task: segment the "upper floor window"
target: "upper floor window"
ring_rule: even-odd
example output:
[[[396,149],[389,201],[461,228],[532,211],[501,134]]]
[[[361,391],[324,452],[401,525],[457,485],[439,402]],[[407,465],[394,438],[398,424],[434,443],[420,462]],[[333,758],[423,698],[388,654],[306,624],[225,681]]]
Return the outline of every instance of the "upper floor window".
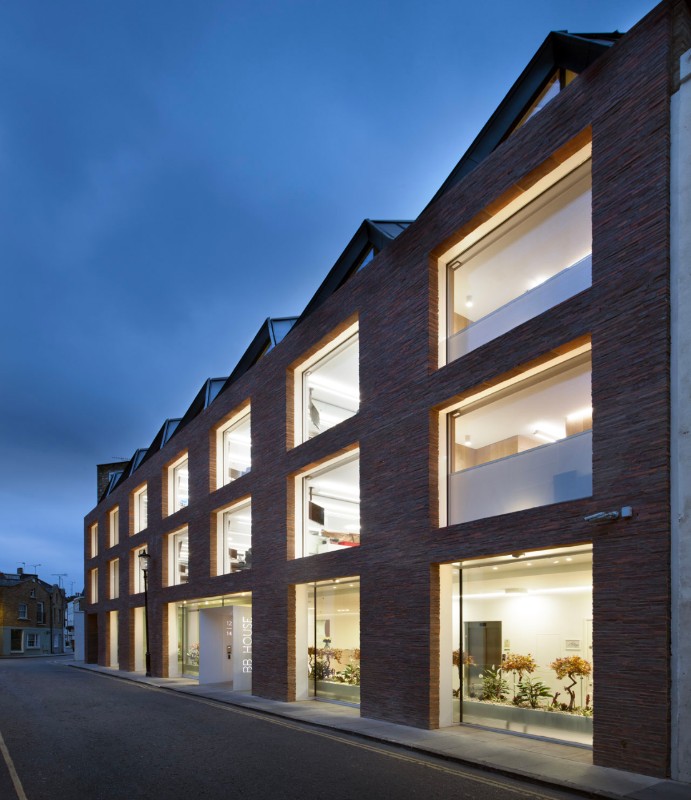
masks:
[[[25,603],[20,603],[18,611],[18,619],[28,619],[28,605]]]
[[[119,559],[115,558],[109,562],[109,597],[116,600],[119,596]]]
[[[449,447],[448,524],[454,524],[592,495],[592,433],[591,366],[589,349],[581,348],[570,359],[558,358],[541,368],[471,397],[448,415]]]
[[[136,534],[147,528],[148,524],[148,500],[147,485],[134,492],[132,500],[133,504],[133,533]]]
[[[98,602],[98,568],[90,570],[90,601],[92,604]]]
[[[90,550],[90,557],[92,558],[98,556],[98,523],[95,523],[90,526],[89,530]]]
[[[217,468],[217,488],[220,488],[250,471],[251,467],[251,413],[247,408],[217,429],[216,438]]]
[[[187,528],[168,536],[168,561],[169,565],[168,580],[168,585],[177,585],[187,583],[189,579],[189,540]]]
[[[43,601],[37,601],[37,624],[45,624],[45,607]]]
[[[296,410],[296,444],[312,438],[356,414],[359,409],[359,348],[357,326],[352,326],[295,370]]]
[[[360,545],[360,505],[359,452],[333,461],[297,478],[296,527],[296,556],[301,557],[353,547]]]
[[[463,239],[444,259],[446,270],[447,361],[453,361],[591,286],[592,225],[591,220],[591,163],[589,159],[573,169],[574,155],[566,174],[567,164],[537,183],[535,187]],[[577,156],[582,161],[589,151]]]
[[[145,587],[144,576],[141,563],[142,559],[139,558],[139,555],[147,550],[146,544],[137,548],[132,549],[130,557],[130,566],[132,579],[131,584],[131,593],[136,594],[144,592]]]
[[[119,507],[115,506],[109,513],[109,546],[112,547],[119,543]]]
[[[186,454],[168,468],[168,513],[172,514],[187,506],[189,501],[188,484],[188,456]]]
[[[218,537],[217,560],[217,574],[225,574],[247,569],[252,566],[252,554],[251,501],[244,501],[229,508],[219,511],[217,515]]]

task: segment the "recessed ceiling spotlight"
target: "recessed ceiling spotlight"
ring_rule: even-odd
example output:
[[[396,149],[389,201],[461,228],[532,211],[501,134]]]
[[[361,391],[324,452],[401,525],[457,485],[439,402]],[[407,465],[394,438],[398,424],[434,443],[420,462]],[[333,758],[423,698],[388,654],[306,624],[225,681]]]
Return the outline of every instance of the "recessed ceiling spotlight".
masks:
[[[473,307],[474,304],[473,300],[473,296],[470,294],[466,296],[466,299],[465,304],[467,308]]]

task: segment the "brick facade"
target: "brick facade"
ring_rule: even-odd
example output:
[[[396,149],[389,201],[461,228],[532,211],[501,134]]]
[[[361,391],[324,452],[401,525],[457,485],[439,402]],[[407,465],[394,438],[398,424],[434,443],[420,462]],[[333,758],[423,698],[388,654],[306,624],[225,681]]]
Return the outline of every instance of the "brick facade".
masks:
[[[419,219],[191,421],[85,518],[85,566],[99,569],[99,603],[86,607],[98,632],[98,662],[108,663],[107,611],[119,610],[119,663],[133,669],[133,607],[143,605],[142,595],[132,595],[132,549],[146,544],[154,565],[149,576],[152,673],[167,674],[168,602],[251,591],[254,637],[253,694],[283,700],[295,699],[295,585],[355,575],[361,579],[362,715],[424,728],[438,726],[439,686],[439,564],[506,553],[587,543],[593,544],[594,649],[597,673],[597,712],[594,723],[594,762],[664,777],[669,773],[669,615],[669,129],[672,32],[689,48],[687,4],[670,2],[659,6],[473,171],[423,212]],[[589,339],[592,343],[593,445],[593,496],[585,499],[439,528],[438,503],[439,413],[450,403],[566,346]],[[592,141],[593,231],[593,287],[440,369],[437,365],[439,256],[461,237],[587,141]],[[362,546],[295,560],[293,476],[356,446],[360,454]],[[293,372],[296,366],[355,320],[359,323],[360,413],[311,440],[293,447]],[[212,560],[216,510],[249,496],[252,502],[252,570],[217,576]],[[252,418],[252,471],[215,490],[215,429],[250,401]],[[184,527],[190,532],[190,584],[165,586],[167,535]],[[189,506],[167,517],[167,468],[185,452],[189,455]],[[632,504],[635,518],[612,526],[588,526],[585,514]],[[149,526],[131,536],[132,494],[147,482]],[[108,600],[108,559],[120,557],[120,599]],[[120,505],[119,545],[107,548],[108,510]],[[88,527],[99,521],[99,555],[91,559]],[[391,652],[401,665],[392,681]]]

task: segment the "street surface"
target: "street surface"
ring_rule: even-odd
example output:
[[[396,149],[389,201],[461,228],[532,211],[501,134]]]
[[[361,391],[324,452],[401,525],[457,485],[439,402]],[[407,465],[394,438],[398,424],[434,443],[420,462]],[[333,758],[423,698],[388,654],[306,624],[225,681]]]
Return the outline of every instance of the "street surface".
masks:
[[[306,800],[407,800],[414,797],[435,800],[569,800],[577,795],[546,789],[397,748],[209,701],[71,668],[67,658],[52,657],[18,660],[0,659],[0,800],[180,800]]]

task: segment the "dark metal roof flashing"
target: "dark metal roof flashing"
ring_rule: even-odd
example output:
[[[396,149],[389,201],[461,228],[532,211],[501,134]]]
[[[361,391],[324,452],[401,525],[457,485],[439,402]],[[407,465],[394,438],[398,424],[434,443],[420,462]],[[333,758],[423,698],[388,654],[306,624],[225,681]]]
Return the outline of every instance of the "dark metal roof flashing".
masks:
[[[580,74],[624,35],[618,32],[606,33],[569,33],[565,31],[554,31],[550,33],[451,173],[433,197],[428,206],[461,180],[508,138],[523,120],[526,114],[558,70],[563,69]]]
[[[252,341],[225,382],[220,391],[223,391],[256,364],[263,355],[271,350],[282,341],[296,323],[297,317],[282,317],[280,318],[267,318],[263,323]]]
[[[186,425],[200,413],[209,406],[220,392],[225,384],[227,378],[223,377],[221,378],[211,378],[207,379],[197,394],[191,405],[180,420],[174,431],[176,433],[183,429]]]
[[[140,464],[144,463],[163,447],[169,440],[175,432],[182,418],[168,418],[163,424],[149,446],[145,455],[141,460]]]
[[[365,219],[362,223],[325,278],[295,323],[299,324],[339,288],[368,261],[370,254],[374,257],[410,225],[412,221],[381,221]]]

